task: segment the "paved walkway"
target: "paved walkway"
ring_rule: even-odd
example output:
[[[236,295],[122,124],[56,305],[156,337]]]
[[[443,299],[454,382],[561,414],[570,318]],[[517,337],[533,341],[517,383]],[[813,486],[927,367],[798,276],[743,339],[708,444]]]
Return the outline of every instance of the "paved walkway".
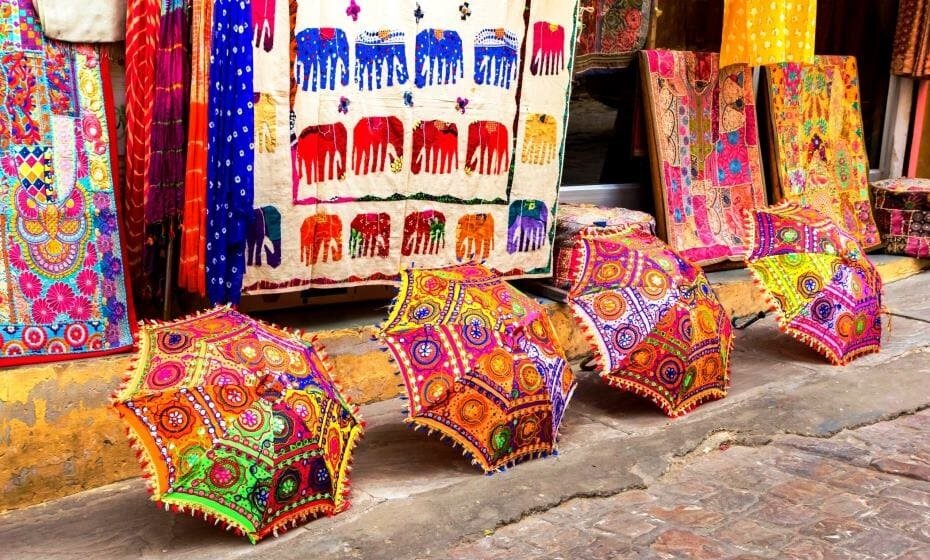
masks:
[[[501,474],[483,476],[450,447],[403,426],[399,400],[362,407],[369,427],[354,459],[352,509],[334,518],[320,519],[254,546],[200,520],[159,510],[150,502],[141,480],[132,480],[0,516],[0,558],[74,559],[147,558],[223,559],[240,558],[278,560],[447,558],[522,557],[606,558],[643,556],[648,558],[733,557],[744,553],[767,557],[840,558],[848,556],[929,558],[930,492],[925,483],[930,466],[928,413],[912,414],[930,406],[930,273],[888,285],[887,304],[897,315],[880,354],[864,357],[845,368],[830,366],[808,348],[779,332],[770,318],[739,333],[733,357],[732,387],[727,398],[704,405],[682,419],[670,420],[641,399],[609,389],[600,380],[584,375],[565,416],[558,457],[526,462]]]
[[[828,439],[781,435],[764,447],[719,446],[700,458],[689,458],[648,489],[624,492],[609,498],[577,499],[502,528],[489,537],[455,547],[442,557],[452,560],[534,558],[564,559],[653,558],[810,558],[930,558],[930,412],[923,412],[836,435]]]

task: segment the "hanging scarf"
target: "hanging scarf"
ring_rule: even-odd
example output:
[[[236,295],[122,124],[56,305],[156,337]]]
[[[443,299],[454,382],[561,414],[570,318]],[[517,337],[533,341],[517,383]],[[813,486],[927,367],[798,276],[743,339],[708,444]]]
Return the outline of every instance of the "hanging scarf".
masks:
[[[194,0],[192,7],[191,92],[190,98],[188,140],[185,185],[182,240],[180,251],[180,264],[178,272],[178,283],[180,287],[201,296],[206,295],[205,274],[206,193],[208,94],[210,67],[211,32],[213,16],[213,1]]]
[[[251,5],[248,0],[215,0],[210,71],[207,199],[208,203],[206,257],[207,295],[212,303],[239,302],[245,265],[245,239],[252,213],[254,157],[254,114],[253,105]]]
[[[738,63],[745,63],[751,66],[759,66],[784,62],[813,63],[817,0],[725,0],[721,50],[719,63],[721,68]]]
[[[897,75],[918,78],[925,78],[930,76],[930,0],[902,0],[899,7],[898,18],[893,50],[891,72]]]
[[[161,16],[158,47],[156,52],[154,105],[152,115],[148,183],[145,193],[145,212],[146,240],[143,252],[143,272],[140,292],[143,298],[150,301],[164,299],[165,274],[168,255],[168,245],[172,242],[181,216],[182,204],[186,139],[185,120],[189,72],[184,38],[188,37],[187,18],[183,0],[169,0],[165,6],[166,10]]]
[[[126,62],[126,178],[123,196],[123,215],[126,223],[124,245],[127,261],[127,266],[134,287],[141,286],[143,248],[145,228],[145,195],[149,169],[152,117],[155,93],[155,67],[159,30],[160,9],[159,0],[127,0]]]

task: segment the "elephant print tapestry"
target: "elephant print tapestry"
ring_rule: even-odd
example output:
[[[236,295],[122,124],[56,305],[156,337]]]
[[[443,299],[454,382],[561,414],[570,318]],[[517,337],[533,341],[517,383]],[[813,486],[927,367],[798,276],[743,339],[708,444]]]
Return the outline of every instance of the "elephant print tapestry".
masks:
[[[252,0],[255,145],[253,212],[245,244],[243,293],[269,293],[305,288],[396,282],[402,269],[480,262],[506,277],[545,276],[550,270],[555,206],[560,176],[575,39],[576,3],[557,0],[471,0],[467,2],[357,2],[347,12],[348,1],[306,2],[287,0]]]
[[[30,0],[0,0],[0,58],[4,72],[0,78],[0,166],[3,172],[0,185],[0,366],[92,356],[131,348],[135,319],[128,301],[120,229],[114,187],[116,145],[108,57],[92,47],[55,42],[45,38]]]
[[[745,211],[766,205],[766,200],[752,84],[752,70],[744,64],[718,68],[718,54],[677,51],[650,50],[642,52],[646,102],[659,233],[678,252],[694,264],[705,265],[730,260],[742,260],[746,251]]]
[[[829,217],[840,227],[855,237],[867,250],[880,245],[881,239],[873,216],[868,185],[868,159],[865,151],[856,60],[850,56],[817,56],[813,65],[787,63],[766,67],[773,134],[773,143],[777,172],[777,191],[783,199],[816,209]]]

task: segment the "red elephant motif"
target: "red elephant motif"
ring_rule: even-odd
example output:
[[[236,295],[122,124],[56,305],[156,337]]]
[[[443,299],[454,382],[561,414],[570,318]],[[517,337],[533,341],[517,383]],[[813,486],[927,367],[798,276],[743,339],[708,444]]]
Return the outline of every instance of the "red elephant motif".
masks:
[[[459,261],[466,260],[482,260],[487,259],[494,247],[494,223],[493,216],[487,213],[467,214],[458,220],[456,234],[456,256]]]
[[[509,171],[511,145],[507,127],[499,122],[489,121],[477,121],[469,124],[467,150],[465,161],[465,173],[472,173],[477,170],[481,174],[493,174],[498,175]]]
[[[368,213],[357,215],[350,224],[350,230],[349,251],[351,258],[372,257],[388,257],[390,250],[390,216],[386,213]]]
[[[342,180],[346,174],[347,132],[345,126],[341,123],[308,126],[299,135],[296,148],[296,166],[299,180],[305,177],[308,185],[336,179]]]
[[[353,133],[353,172],[357,175],[384,172],[386,162],[390,160],[390,170],[395,171],[395,165],[402,163],[404,136],[404,125],[397,117],[377,117],[363,118],[357,123]]]
[[[533,44],[530,70],[533,75],[558,75],[565,67],[566,32],[563,26],[543,21],[533,23]]]
[[[447,174],[458,169],[459,164],[458,155],[458,131],[455,124],[439,120],[422,121],[415,128],[413,134],[413,142],[411,170],[414,174],[418,174],[422,171],[434,174]]]
[[[445,234],[446,218],[444,214],[435,210],[428,210],[420,212],[412,212],[405,218],[404,227],[404,233],[402,245],[402,255],[407,256],[414,254],[437,254],[441,248],[445,248]]]
[[[342,230],[342,221],[338,215],[319,213],[306,217],[300,229],[301,243],[301,261],[308,266],[315,264],[322,258],[322,262],[339,262],[342,258],[343,245]]]

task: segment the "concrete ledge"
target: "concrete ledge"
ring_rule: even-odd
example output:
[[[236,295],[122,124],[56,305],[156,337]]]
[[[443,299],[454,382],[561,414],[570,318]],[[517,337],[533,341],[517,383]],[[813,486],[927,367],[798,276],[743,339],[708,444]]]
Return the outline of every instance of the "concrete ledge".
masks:
[[[46,365],[10,368],[0,371],[0,512],[32,505],[139,475],[138,465],[127,445],[122,425],[108,406],[108,397],[118,384],[130,362],[130,355]],[[334,319],[332,307],[287,311],[268,318],[285,325],[316,331],[332,356],[340,382],[350,397],[360,404],[390,399],[398,395],[398,381],[393,367],[373,339],[374,327],[387,312],[382,303],[340,307],[338,317]],[[726,309],[733,315],[751,314],[764,309],[764,301],[744,269],[711,273],[710,278]],[[571,359],[582,358],[588,351],[585,341],[577,330],[565,305],[549,301],[548,306],[556,329]],[[900,257],[873,256],[887,284],[905,278],[930,267],[930,262]]]

